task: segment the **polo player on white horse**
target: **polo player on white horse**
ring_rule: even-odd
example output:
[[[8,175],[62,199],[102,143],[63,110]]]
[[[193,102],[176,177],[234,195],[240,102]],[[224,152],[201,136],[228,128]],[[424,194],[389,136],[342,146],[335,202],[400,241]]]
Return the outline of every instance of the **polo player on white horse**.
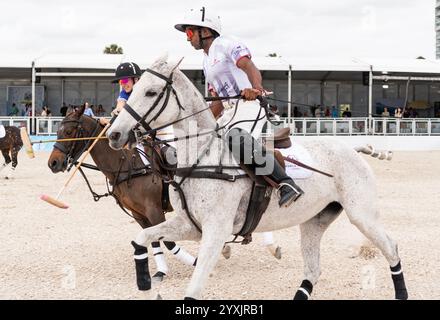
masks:
[[[275,158],[272,152],[267,150],[257,141],[259,137],[266,118],[260,114],[260,106],[256,98],[265,94],[262,84],[262,77],[260,72],[251,60],[251,53],[247,46],[237,39],[227,36],[221,35],[221,26],[220,17],[212,12],[205,10],[204,6],[201,10],[191,10],[181,23],[174,25],[176,29],[187,34],[187,39],[196,50],[204,50],[204,61],[203,65],[205,77],[213,94],[220,97],[234,97],[240,95],[246,102],[241,102],[236,113],[232,107],[239,102],[235,99],[224,104],[220,101],[212,102],[211,109],[216,118],[221,117],[218,122],[226,123],[232,119],[233,123],[229,127],[226,136],[229,148],[236,160],[244,170],[252,175],[266,175],[272,180],[279,184],[280,197],[279,204],[287,206],[298,199],[303,193],[301,189],[286,173],[284,169]]]

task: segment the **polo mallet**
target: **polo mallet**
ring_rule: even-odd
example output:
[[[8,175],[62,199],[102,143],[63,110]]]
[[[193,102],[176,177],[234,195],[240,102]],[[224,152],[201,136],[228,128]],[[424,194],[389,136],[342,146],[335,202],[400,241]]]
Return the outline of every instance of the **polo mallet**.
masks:
[[[82,156],[71,175],[59,192],[55,198],[53,198],[48,195],[44,194],[40,196],[40,199],[49,203],[59,208],[63,209],[67,209],[69,205],[67,205],[62,202],[58,200],[63,192],[67,186],[71,181],[76,173],[79,169],[81,165],[84,161],[87,156],[91,151],[113,122],[114,121],[110,121],[103,129],[99,135],[98,135],[93,143],[88,149]]]
[[[103,140],[108,139],[107,137],[103,136],[101,137],[92,137],[72,138],[57,139],[51,140],[44,140],[30,141],[30,148],[32,148],[32,145],[37,144],[49,143],[58,142],[64,142],[77,141],[96,140]],[[167,135],[171,135],[173,134],[169,132],[165,132],[163,133],[159,132],[155,135],[161,136],[162,135],[166,136]]]
[[[33,159],[35,156],[31,141],[28,133],[26,127],[21,127],[20,130],[20,135],[27,154],[29,158]]]

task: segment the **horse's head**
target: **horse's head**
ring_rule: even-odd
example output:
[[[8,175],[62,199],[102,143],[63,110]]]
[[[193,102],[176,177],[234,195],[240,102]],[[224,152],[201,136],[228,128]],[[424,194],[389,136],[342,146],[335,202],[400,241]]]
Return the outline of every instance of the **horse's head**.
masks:
[[[146,130],[158,127],[176,120],[179,116],[183,108],[180,102],[183,102],[177,89],[183,85],[182,79],[184,79],[183,74],[177,68],[180,63],[168,63],[166,55],[159,59],[148,69],[143,74],[134,87],[132,92],[125,106],[107,132],[111,147],[115,149],[121,149],[129,140],[129,135],[131,130],[136,130],[142,127]],[[129,147],[135,146],[130,143]]]
[[[69,114],[65,117],[61,123],[57,133],[57,139],[71,139],[92,136],[100,126],[94,119],[83,115],[85,107],[83,106],[76,111]],[[64,141],[55,143],[53,150],[49,158],[48,163],[49,168],[55,173],[66,170],[68,165],[74,163],[81,155],[85,150],[90,141],[86,140],[87,141]]]

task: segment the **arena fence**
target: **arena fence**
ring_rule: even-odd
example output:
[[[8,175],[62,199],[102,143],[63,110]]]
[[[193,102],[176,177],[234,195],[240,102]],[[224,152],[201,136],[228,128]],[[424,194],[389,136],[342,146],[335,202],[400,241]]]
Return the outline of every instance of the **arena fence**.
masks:
[[[371,135],[378,136],[436,136],[440,135],[440,118],[421,118],[407,119],[385,118],[346,118],[301,118],[291,119],[290,124],[287,118],[281,118],[275,126],[269,123],[266,134],[270,134],[278,128],[290,127],[292,135],[301,136],[367,136]],[[26,126],[28,131],[40,136],[55,136],[63,117],[36,117],[33,125],[29,117],[0,117],[0,124],[21,127]]]

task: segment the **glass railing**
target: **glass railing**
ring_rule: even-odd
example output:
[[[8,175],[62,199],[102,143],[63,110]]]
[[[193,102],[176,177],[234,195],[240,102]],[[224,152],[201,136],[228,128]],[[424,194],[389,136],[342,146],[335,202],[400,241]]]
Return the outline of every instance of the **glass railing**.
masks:
[[[30,118],[28,117],[0,117],[0,125],[9,126],[15,126],[20,128],[21,127],[26,127],[28,132],[30,132]]]
[[[440,119],[434,118],[412,118],[408,119],[384,118],[372,118],[370,125],[368,118],[294,118],[289,124],[287,118],[282,118],[278,126],[268,125],[268,135],[279,128],[290,127],[293,135],[314,136],[351,136],[362,135],[413,136],[423,136],[440,135]]]
[[[289,124],[287,118],[282,118],[274,124],[268,122],[267,131],[267,135],[280,128],[290,127],[293,135],[312,136],[352,136],[361,135],[406,136],[431,136],[440,135],[440,118],[406,118],[402,119],[390,118],[371,118],[371,125],[368,118],[365,117],[361,118],[291,118]],[[34,132],[38,135],[56,135],[63,117],[36,117],[31,131],[31,119],[28,117],[0,117],[0,124],[4,125],[21,127],[25,126],[29,132]]]

